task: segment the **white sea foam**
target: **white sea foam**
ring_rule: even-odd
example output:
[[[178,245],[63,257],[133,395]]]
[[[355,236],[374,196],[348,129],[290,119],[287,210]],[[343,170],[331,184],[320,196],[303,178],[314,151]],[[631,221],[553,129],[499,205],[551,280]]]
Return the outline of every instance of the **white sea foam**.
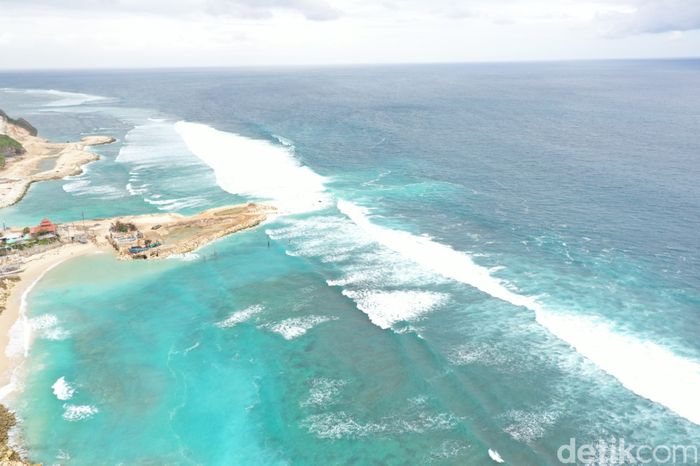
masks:
[[[558,417],[558,413],[554,411],[532,412],[526,411],[514,410],[506,413],[505,417],[509,419],[511,423],[503,429],[508,434],[517,441],[525,443],[530,443],[544,436],[549,428],[554,424]]]
[[[469,255],[430,239],[376,225],[370,221],[366,209],[341,199],[337,207],[356,223],[370,237],[377,242],[407,258],[445,277],[470,285],[489,295],[515,305],[527,308],[534,312],[537,322],[616,379],[627,388],[640,396],[665,406],[681,416],[696,424],[700,424],[700,404],[696,403],[696,397],[700,390],[700,362],[679,356],[669,349],[652,342],[616,332],[607,323],[589,318],[545,309],[535,298],[518,294],[502,282],[489,274],[488,269],[475,264]]]
[[[126,192],[117,187],[108,185],[92,185],[91,179],[79,178],[64,184],[62,187],[64,191],[76,196],[92,195],[104,200],[115,199],[125,197]]]
[[[214,181],[210,169],[189,150],[176,131],[174,123],[158,118],[149,118],[141,117],[127,134],[115,162],[129,166],[129,177],[125,187],[125,193],[143,198],[144,202],[155,206],[161,211],[171,211],[204,206],[210,201],[203,195],[194,193],[202,193],[201,186],[210,186]],[[162,177],[165,172],[169,173],[166,179]]]
[[[42,89],[26,89],[2,88],[0,91],[11,93],[20,93],[46,96],[52,100],[44,105],[47,107],[65,107],[78,106],[87,103],[97,102],[99,101],[104,102],[112,99],[106,97],[82,93],[69,92],[51,89],[46,90]]]
[[[29,327],[35,334],[42,338],[52,340],[63,340],[69,337],[70,333],[66,330],[58,325],[58,318],[52,314],[43,314],[29,319]]]
[[[70,337],[71,333],[67,330],[58,326],[46,329],[39,335],[43,338],[49,340],[53,340],[57,341],[60,340],[64,340]]]
[[[218,328],[228,328],[233,327],[238,324],[244,322],[248,320],[252,317],[262,312],[265,308],[261,305],[253,305],[243,310],[235,312],[225,319],[215,324]]]
[[[42,272],[24,291],[21,296],[20,301],[19,318],[12,326],[9,333],[10,337],[5,352],[8,357],[28,356],[33,330],[39,330],[51,328],[57,324],[58,320],[56,316],[49,314],[38,316],[30,320],[26,315],[28,305],[27,300],[29,295],[39,281],[50,271],[68,259],[64,260],[52,265]]]
[[[455,365],[461,365],[478,364],[488,366],[498,365],[499,366],[510,365],[512,360],[507,350],[503,351],[493,344],[473,343],[466,343],[456,348],[449,353],[448,358],[451,363]]]
[[[184,350],[184,354],[188,354],[195,349],[201,346],[199,341],[189,347]]]
[[[79,180],[72,181],[63,185],[62,187],[65,192],[71,193],[82,189],[90,185],[90,180],[84,179],[77,179]]]
[[[77,421],[86,419],[90,418],[99,412],[98,408],[92,405],[77,405],[65,404],[64,409],[63,418],[68,421]]]
[[[175,254],[168,256],[168,259],[173,260],[178,260],[188,262],[194,261],[199,259],[200,257],[197,253],[189,252],[190,253]]]
[[[8,343],[5,349],[5,353],[8,358],[27,357],[30,349],[34,325],[44,326],[52,321],[54,326],[58,322],[56,317],[44,317],[37,319],[33,325],[26,315],[28,306],[27,300],[30,293],[39,281],[50,271],[68,259],[65,259],[52,265],[44,270],[24,291],[21,296],[20,301],[19,316],[8,332],[9,336]],[[0,388],[0,400],[2,399],[17,389],[19,385],[19,373],[22,365],[14,367],[9,383]],[[50,324],[47,328],[51,328]]]
[[[135,179],[131,178],[133,182],[127,183],[126,188],[127,192],[131,195],[134,196],[145,194],[148,192],[148,188],[149,184],[135,185]]]
[[[488,454],[490,458],[494,461],[498,463],[504,463],[504,461],[498,451],[492,449],[488,449]]]
[[[47,107],[62,107],[75,106],[101,101],[103,102],[111,99],[106,97],[82,93],[69,92],[54,90],[43,91],[41,90],[30,90],[30,92],[39,93],[39,94],[43,93],[58,99],[46,104]]]
[[[58,400],[64,401],[68,400],[72,398],[76,390],[65,379],[65,377],[59,377],[52,386],[52,390],[54,394]]]
[[[273,135],[273,137],[278,140],[280,144],[287,147],[294,148],[295,146],[293,141],[282,136],[277,135]]]
[[[308,398],[300,403],[301,406],[312,406],[316,407],[323,406],[328,406],[334,402],[347,382],[343,380],[338,380],[325,378],[313,379]]]
[[[191,208],[204,205],[206,204],[206,199],[196,196],[191,196],[193,197],[170,199],[155,199],[144,198],[144,202],[157,206],[159,210],[170,211],[186,208]]]
[[[175,124],[175,128],[191,151],[214,170],[218,185],[227,192],[266,201],[271,201],[285,212],[305,212],[329,206],[329,196],[325,193],[324,178],[299,162],[294,156],[291,148],[273,144],[268,141],[253,139],[217,130],[206,125],[181,121]]]
[[[445,283],[447,280],[422,267],[416,267],[414,263],[389,249],[380,247],[350,220],[343,216],[322,215],[304,219],[287,218],[282,220],[283,225],[266,231],[272,239],[285,243],[289,254],[317,258],[324,262],[334,263],[343,274],[337,278],[327,279],[327,285],[344,287],[343,293],[355,301],[359,309],[368,315],[374,324],[385,329],[390,328],[395,322],[415,320],[445,303],[450,298],[447,294],[420,290],[414,288]]]
[[[476,264],[472,260],[467,254],[457,251],[449,246],[438,243],[427,237],[414,235],[410,233],[379,226],[371,222],[367,215],[367,210],[350,202],[338,200],[338,208],[375,241],[409,259],[443,276],[472,286],[490,295],[516,305],[528,307],[536,305],[536,301],[532,298],[516,294],[511,291],[500,281],[489,274],[487,269]]]
[[[449,295],[442,293],[411,290],[386,291],[376,290],[363,290],[357,291],[343,290],[343,294],[356,302],[358,308],[366,314],[374,324],[383,329],[391,328],[394,323],[402,321],[413,321],[443,304],[449,299]]]
[[[187,150],[179,139],[172,122],[150,120],[137,124],[126,134],[124,142],[116,159],[117,162],[133,164],[134,168],[130,169],[130,175],[138,175],[143,168],[161,168],[175,163],[180,164],[188,161],[192,162],[193,157],[188,156]]]
[[[284,242],[289,254],[308,257],[316,257],[322,261],[337,264],[344,274],[339,278],[328,279],[327,283],[331,286],[351,287],[365,289],[393,286],[394,287],[436,285],[448,281],[431,271],[418,267],[411,261],[386,248],[377,248],[376,243],[351,221],[344,216],[321,215],[304,219],[282,218],[283,226],[267,230],[267,234],[273,239]]]
[[[290,318],[279,322],[265,325],[264,327],[274,332],[279,334],[287,340],[291,340],[300,336],[304,335],[307,331],[320,324],[339,319],[336,317],[311,315],[309,316]]]
[[[377,422],[360,422],[345,411],[317,414],[309,416],[302,421],[301,425],[309,432],[320,438],[327,439],[358,438],[383,434],[422,433],[426,432],[450,430],[457,424],[458,420],[455,416],[447,413],[430,414],[421,412],[417,417],[408,418],[394,417],[381,419]]]
[[[561,338],[607,373],[611,374],[628,389],[641,396],[665,406],[681,416],[700,426],[700,406],[696,401],[700,388],[700,362],[679,356],[669,349],[652,342],[616,332],[605,322],[579,316],[552,312],[541,309],[537,313],[537,321],[554,334]]]
[[[447,459],[451,459],[465,454],[470,445],[465,442],[461,442],[454,440],[446,440],[441,443],[439,447],[434,449],[430,453],[430,458],[441,462]],[[432,464],[432,461],[428,461],[428,464]]]
[[[55,315],[51,314],[43,314],[30,319],[30,324],[32,329],[37,330],[41,330],[48,329],[57,325],[58,323],[58,319]]]

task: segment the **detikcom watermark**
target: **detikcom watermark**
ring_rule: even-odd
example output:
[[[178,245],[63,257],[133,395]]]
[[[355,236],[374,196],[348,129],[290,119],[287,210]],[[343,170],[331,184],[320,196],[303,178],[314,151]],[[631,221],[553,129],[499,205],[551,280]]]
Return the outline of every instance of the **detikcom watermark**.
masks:
[[[691,465],[700,464],[699,460],[698,449],[697,445],[670,445],[666,444],[650,445],[637,445],[633,443],[629,443],[623,438],[613,438],[609,440],[599,440],[594,444],[577,444],[576,438],[570,438],[569,443],[560,446],[557,452],[557,459],[563,464],[590,465],[608,465],[612,466],[623,465]]]

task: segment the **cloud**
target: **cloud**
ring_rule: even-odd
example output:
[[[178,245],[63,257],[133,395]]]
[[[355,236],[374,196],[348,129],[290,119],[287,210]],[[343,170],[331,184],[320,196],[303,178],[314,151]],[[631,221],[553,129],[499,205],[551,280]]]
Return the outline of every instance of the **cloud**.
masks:
[[[163,16],[176,16],[200,14],[214,16],[222,16],[259,19],[273,17],[276,12],[287,11],[303,15],[307,19],[315,21],[325,21],[337,19],[343,15],[342,11],[334,7],[326,0],[62,0],[58,2],[54,0],[5,0],[5,6],[12,4],[20,8],[29,9],[73,10],[112,13],[145,13]]]
[[[626,2],[628,10],[602,15],[598,18],[606,25],[608,34],[614,36],[627,36],[641,34],[651,34],[678,31],[686,31],[700,29],[700,0],[637,0]]]
[[[206,11],[211,14],[218,15],[228,15],[244,17],[271,17],[276,10],[286,10],[296,12],[302,14],[306,19],[317,21],[325,21],[338,19],[342,16],[342,12],[324,0],[208,0],[206,3]]]

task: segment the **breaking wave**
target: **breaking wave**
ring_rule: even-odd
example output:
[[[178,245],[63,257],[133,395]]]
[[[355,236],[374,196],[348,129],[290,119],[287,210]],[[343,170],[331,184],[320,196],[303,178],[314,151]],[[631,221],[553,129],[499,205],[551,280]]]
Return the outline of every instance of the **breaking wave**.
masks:
[[[312,385],[309,391],[308,398],[300,403],[300,405],[305,407],[312,406],[317,407],[330,405],[334,402],[347,382],[343,380],[339,380],[324,378],[320,378],[312,380]]]
[[[355,301],[359,309],[369,316],[370,320],[376,325],[383,329],[391,328],[393,324],[403,321],[413,321],[443,304],[450,298],[448,294],[425,291],[403,290],[393,291],[371,290],[351,291],[345,289],[342,293]]]
[[[421,433],[433,431],[441,431],[453,429],[460,420],[453,415],[446,413],[431,414],[421,413],[413,418],[389,418],[383,419],[378,422],[361,422],[346,412],[340,411],[313,415],[309,416],[302,421],[301,425],[310,433],[315,435],[319,438],[326,439],[360,438],[369,436],[386,435],[394,435],[408,433]]]
[[[66,404],[64,407],[63,418],[68,421],[77,421],[91,418],[93,416],[99,412],[98,408],[92,405],[77,405]]]
[[[537,322],[554,335],[567,343],[634,393],[666,407],[692,422],[700,425],[700,404],[695,402],[696,393],[700,393],[700,362],[679,356],[669,349],[652,342],[641,340],[633,336],[617,333],[606,322],[567,313],[548,310],[534,298],[513,292],[502,282],[490,274],[488,269],[477,265],[469,255],[427,238],[377,225],[370,221],[366,209],[341,199],[337,207],[376,242],[412,261],[442,276],[471,286],[493,297],[533,311]]]
[[[48,97],[51,100],[43,106],[48,107],[69,107],[82,105],[87,103],[100,102],[105,102],[113,99],[106,97],[83,93],[69,92],[51,89],[46,90],[40,89],[28,89],[2,88],[0,91],[10,93],[18,93],[39,95]]]
[[[290,146],[276,145],[267,141],[249,138],[217,130],[207,125],[180,121],[174,125],[182,139],[193,153],[214,170],[218,185],[227,192],[265,201],[271,201],[285,213],[293,213],[317,210],[328,206],[330,199],[324,185],[325,179],[297,160]]]
[[[52,386],[52,390],[54,394],[58,400],[64,401],[68,400],[72,398],[76,390],[65,379],[65,377],[60,377]]]
[[[233,327],[238,324],[244,322],[248,320],[252,317],[262,312],[265,308],[261,305],[253,305],[243,310],[235,312],[225,319],[215,324],[220,328],[228,328]]]
[[[336,317],[311,315],[309,316],[290,318],[276,323],[267,324],[263,327],[277,333],[287,340],[291,340],[303,335],[311,329],[320,324],[339,319]]]

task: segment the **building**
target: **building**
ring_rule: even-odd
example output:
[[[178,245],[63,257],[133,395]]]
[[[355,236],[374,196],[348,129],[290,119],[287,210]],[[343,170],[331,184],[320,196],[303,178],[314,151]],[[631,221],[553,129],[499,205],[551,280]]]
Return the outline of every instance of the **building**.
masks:
[[[7,244],[12,244],[16,243],[22,239],[24,235],[20,232],[14,232],[8,231],[3,234],[2,238],[2,242],[6,243]]]
[[[19,244],[27,241],[31,239],[30,235],[19,232],[5,232],[1,239],[2,243],[8,246]]]
[[[51,220],[44,218],[39,225],[30,229],[30,233],[33,235],[52,234],[56,235],[57,231],[57,226],[50,221]]]

